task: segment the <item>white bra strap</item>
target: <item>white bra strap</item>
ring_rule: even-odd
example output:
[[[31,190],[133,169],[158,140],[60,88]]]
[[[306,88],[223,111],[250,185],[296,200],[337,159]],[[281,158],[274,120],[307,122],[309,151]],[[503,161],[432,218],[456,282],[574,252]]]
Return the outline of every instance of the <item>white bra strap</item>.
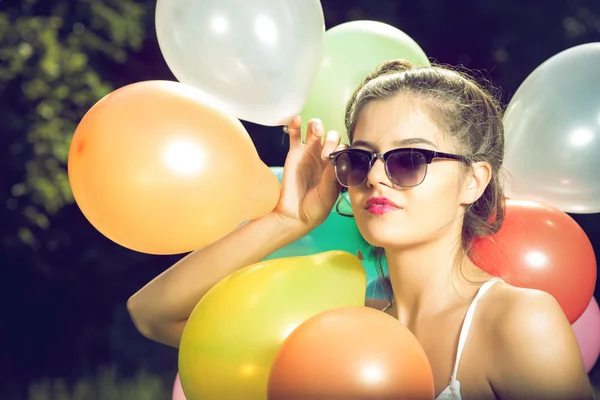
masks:
[[[462,354],[468,335],[471,325],[476,306],[479,300],[492,285],[497,282],[502,280],[499,278],[493,278],[483,284],[478,291],[474,299],[470,305],[467,311],[462,327],[459,338],[458,348],[454,367],[451,378],[451,381],[456,380],[459,364]]]

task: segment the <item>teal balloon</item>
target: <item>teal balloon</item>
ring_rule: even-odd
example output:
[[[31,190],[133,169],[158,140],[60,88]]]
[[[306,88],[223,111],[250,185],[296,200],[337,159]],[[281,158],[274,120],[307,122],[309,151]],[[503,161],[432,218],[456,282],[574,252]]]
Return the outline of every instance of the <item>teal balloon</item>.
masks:
[[[388,295],[385,290],[383,284],[382,279],[378,278],[370,280],[368,283],[366,291],[366,297],[370,299],[381,300],[389,300]],[[393,292],[389,294],[393,296]]]
[[[354,218],[340,215],[334,207],[328,218],[321,224],[315,228],[305,236],[267,256],[265,260],[279,258],[309,255],[334,250],[340,250],[348,252],[355,255],[360,251],[364,258],[362,261],[367,277],[367,283],[377,279],[376,259],[369,257],[371,251],[371,247],[363,238],[358,229]],[[352,214],[351,205],[347,193],[341,193],[338,199],[339,204],[338,209],[342,212]],[[282,181],[283,167],[270,167],[271,171],[277,176],[280,182]]]
[[[275,166],[273,167],[269,167],[271,171],[275,174],[281,185],[282,181],[283,172],[284,168],[283,167]]]

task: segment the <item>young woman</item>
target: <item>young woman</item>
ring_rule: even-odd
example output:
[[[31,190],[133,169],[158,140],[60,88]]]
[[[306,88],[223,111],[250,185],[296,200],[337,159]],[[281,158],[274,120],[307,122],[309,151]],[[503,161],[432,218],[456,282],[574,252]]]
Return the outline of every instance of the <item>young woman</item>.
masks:
[[[302,237],[326,219],[342,187],[348,188],[356,222],[364,238],[386,256],[393,299],[384,310],[409,328],[422,344],[432,365],[437,399],[592,399],[592,392],[572,329],[556,300],[544,292],[513,287],[482,272],[467,256],[474,239],[496,232],[503,219],[503,196],[499,176],[505,150],[501,108],[492,95],[465,75],[439,66],[415,68],[403,61],[391,61],[381,64],[354,93],[347,106],[346,126],[351,146],[343,149],[338,132],[325,132],[319,120],[310,120],[305,144],[301,140],[299,116],[286,127],[290,137],[290,149],[285,163],[281,196],[278,206],[269,214],[244,225],[217,242],[191,253],[145,286],[129,300],[128,307],[134,323],[145,337],[177,348],[184,326],[195,305],[213,285],[238,269],[257,262],[278,249]]]

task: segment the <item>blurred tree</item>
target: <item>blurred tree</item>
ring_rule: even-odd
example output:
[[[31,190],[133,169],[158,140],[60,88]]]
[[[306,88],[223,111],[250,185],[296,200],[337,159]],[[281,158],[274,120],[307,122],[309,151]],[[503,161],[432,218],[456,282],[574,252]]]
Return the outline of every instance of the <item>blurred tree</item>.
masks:
[[[135,81],[136,75],[131,68],[140,68],[142,56],[132,63],[127,60],[143,51],[147,33],[153,20],[153,2],[130,0],[2,0],[0,4],[0,149],[0,246],[2,274],[0,340],[4,344],[0,351],[0,372],[3,384],[24,387],[29,379],[46,375],[68,377],[94,372],[98,363],[109,363],[121,356],[110,349],[115,346],[107,339],[118,329],[121,337],[133,338],[136,333],[130,321],[119,318],[119,328],[109,326],[117,310],[123,311],[126,297],[159,270],[144,266],[141,274],[134,274],[136,263],[150,264],[145,256],[123,249],[104,238],[93,229],[75,206],[65,207],[73,202],[68,182],[66,166],[69,143],[77,123],[93,104],[116,87]],[[141,355],[136,366],[129,356],[125,367],[132,371],[147,363],[165,369],[164,355],[175,369],[173,353],[142,340],[141,346],[131,346],[134,354]],[[142,75],[151,76],[153,63],[145,63]],[[164,74],[164,68],[154,53],[156,72]],[[119,344],[118,351],[127,351],[127,345]]]
[[[49,216],[73,201],[66,172],[68,145],[77,122],[94,103],[113,89],[113,82],[103,73],[107,66],[126,62],[129,51],[141,48],[145,34],[144,18],[147,12],[147,5],[131,0],[104,0],[52,1],[25,0],[4,3],[4,11],[0,13],[0,98],[2,110],[0,121],[5,130],[2,140],[3,163],[8,163],[10,174],[5,185],[10,195],[3,201],[8,210],[21,212],[28,222],[39,228],[48,228]],[[20,240],[35,246],[36,237],[27,225],[17,225]]]

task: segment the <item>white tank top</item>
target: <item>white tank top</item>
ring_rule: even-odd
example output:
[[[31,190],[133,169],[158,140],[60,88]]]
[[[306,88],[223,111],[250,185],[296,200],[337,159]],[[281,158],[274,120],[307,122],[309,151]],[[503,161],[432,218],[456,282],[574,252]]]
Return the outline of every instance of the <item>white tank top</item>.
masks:
[[[462,400],[460,392],[460,383],[456,378],[460,360],[468,335],[470,329],[476,306],[479,300],[490,287],[496,282],[501,281],[501,278],[494,278],[482,284],[466,313],[460,333],[458,346],[453,371],[448,385],[438,396],[435,400]]]

